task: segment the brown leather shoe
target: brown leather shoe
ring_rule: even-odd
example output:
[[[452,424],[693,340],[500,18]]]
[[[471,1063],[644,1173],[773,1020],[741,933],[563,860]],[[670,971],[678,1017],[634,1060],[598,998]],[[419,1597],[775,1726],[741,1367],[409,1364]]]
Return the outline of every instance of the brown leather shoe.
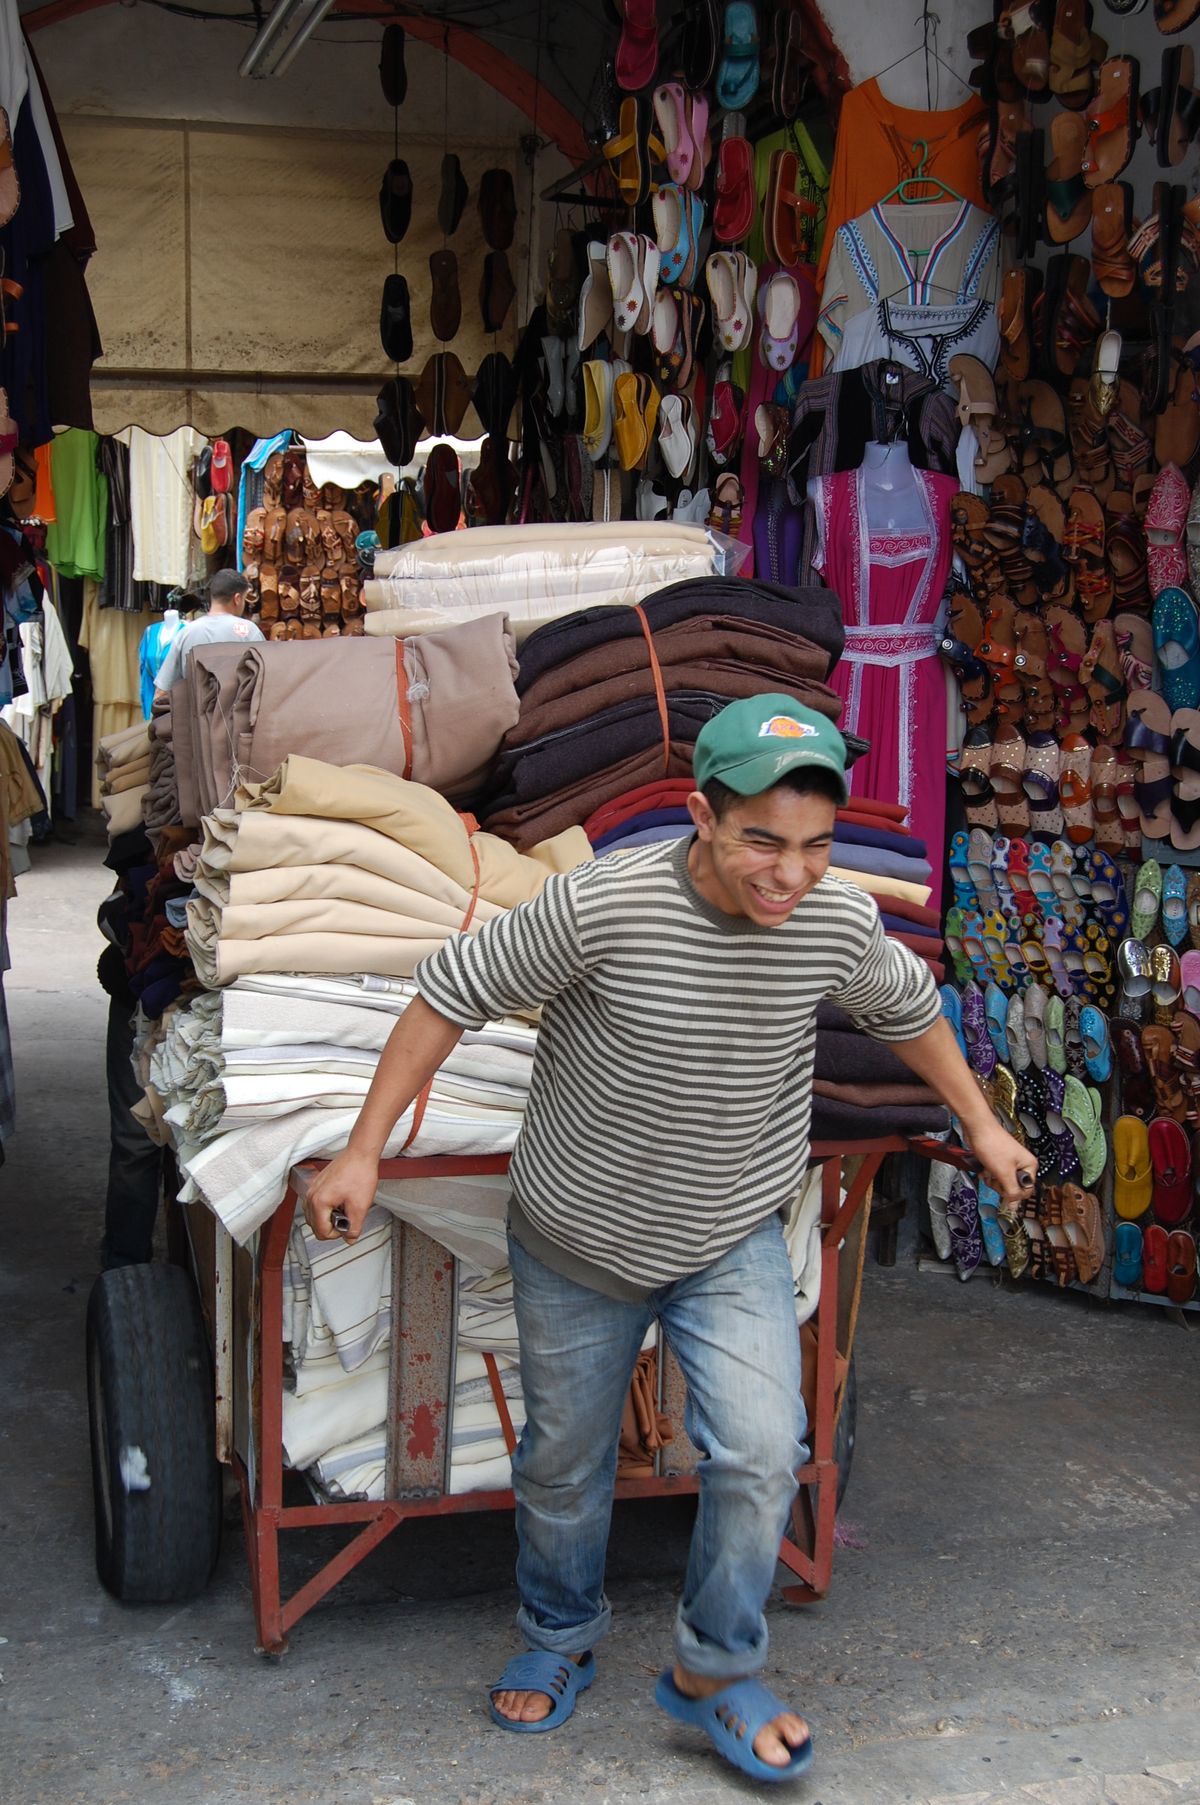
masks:
[[[495,251],[507,251],[513,244],[517,212],[512,177],[508,169],[492,168],[484,172],[480,181],[478,204],[484,238],[489,247]]]
[[[458,273],[458,261],[454,251],[439,248],[430,254],[429,262],[431,281],[431,299],[430,320],[434,336],[444,344],[454,338],[461,322],[461,302]]]
[[[485,259],[480,290],[480,307],[485,332],[499,332],[515,296],[515,288],[507,256],[503,250],[492,250]]]
[[[463,421],[473,393],[472,385],[455,353],[442,352],[433,355],[427,362],[416,388],[416,403],[429,432],[436,435],[456,435]]]

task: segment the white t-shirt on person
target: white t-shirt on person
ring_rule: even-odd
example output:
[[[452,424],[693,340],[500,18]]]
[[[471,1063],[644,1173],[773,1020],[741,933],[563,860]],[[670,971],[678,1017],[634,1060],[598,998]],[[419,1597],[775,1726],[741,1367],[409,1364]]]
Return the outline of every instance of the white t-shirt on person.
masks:
[[[264,636],[254,623],[239,616],[220,614],[210,614],[184,625],[174,639],[169,653],[155,679],[156,690],[167,691],[186,674],[189,650],[194,646],[222,643],[250,643],[263,641]]]

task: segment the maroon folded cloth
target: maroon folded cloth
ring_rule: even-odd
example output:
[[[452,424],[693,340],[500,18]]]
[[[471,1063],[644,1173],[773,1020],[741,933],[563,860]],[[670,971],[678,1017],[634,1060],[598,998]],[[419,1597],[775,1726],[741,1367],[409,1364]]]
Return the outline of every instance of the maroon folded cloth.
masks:
[[[855,1028],[850,1017],[831,1004],[819,1004],[814,1066],[815,1078],[839,1086],[863,1083],[890,1085],[912,1084],[918,1081],[887,1042],[881,1041]],[[822,1017],[829,1010],[847,1024],[846,1028],[831,1029],[820,1025]]]
[[[875,898],[882,912],[905,919],[926,927],[939,928],[941,924],[941,917],[938,910],[890,895]],[[865,877],[870,874],[859,874]]]
[[[684,777],[692,774],[693,744],[672,741],[665,761],[663,744],[657,743],[571,785],[524,804],[517,804],[485,817],[486,830],[507,840],[523,851],[572,826],[579,825],[603,805],[628,790],[663,776]]]

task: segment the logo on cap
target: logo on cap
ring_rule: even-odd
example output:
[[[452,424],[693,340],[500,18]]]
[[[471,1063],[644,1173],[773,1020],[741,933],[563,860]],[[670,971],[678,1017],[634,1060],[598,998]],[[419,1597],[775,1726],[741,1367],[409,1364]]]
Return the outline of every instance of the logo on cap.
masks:
[[[776,715],[762,724],[759,730],[759,737],[775,737],[796,739],[816,736],[817,729],[809,724],[801,722],[790,716]]]

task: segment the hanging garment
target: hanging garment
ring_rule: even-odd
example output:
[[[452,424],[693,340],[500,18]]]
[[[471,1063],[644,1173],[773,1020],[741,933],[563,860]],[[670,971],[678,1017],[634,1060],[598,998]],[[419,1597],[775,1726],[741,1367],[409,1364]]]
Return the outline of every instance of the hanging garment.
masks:
[[[57,436],[52,445],[51,464],[56,520],[47,527],[46,557],[62,576],[104,578],[109,498],[108,483],[97,462],[98,439],[94,433],[72,429]]]
[[[206,441],[193,427],[182,427],[162,439],[135,426],[120,436],[127,439],[129,450],[130,507],[133,531],[133,579],[168,586],[182,586],[187,583],[194,497],[191,480],[192,463]]]
[[[148,721],[151,715],[157,678],[172,646],[184,623],[177,619],[169,624],[165,621],[156,622],[147,628],[141,639],[139,650],[140,697],[143,714]]]
[[[838,373],[882,358],[905,364],[939,389],[955,389],[949,368],[951,358],[964,353],[976,358],[993,372],[999,359],[1000,337],[995,307],[983,298],[943,307],[927,307],[884,299],[874,308],[856,315],[846,323],[829,369]]]
[[[818,329],[830,351],[835,356],[847,323],[884,299],[900,301],[914,308],[935,308],[950,304],[995,299],[998,286],[999,225],[995,217],[966,201],[941,201],[914,205],[899,203],[874,206],[865,214],[841,226],[835,234],[822,289]]]
[[[817,518],[818,542],[814,563],[843,602],[847,648],[829,680],[846,701],[842,730],[862,734],[871,748],[847,773],[852,796],[869,796],[908,807],[912,832],[926,842],[936,874],[940,872],[945,816],[945,770],[946,676],[937,651],[936,627],[953,550],[949,522],[950,501],[958,489],[956,478],[914,471],[925,529],[903,533],[872,532],[867,516],[862,469],[815,478],[810,487]]]
[[[967,200],[981,206],[985,203],[977,149],[979,134],[987,120],[987,109],[976,97],[955,108],[929,112],[897,106],[884,96],[874,76],[843,96],[828,199],[825,236],[818,264],[818,283],[823,292],[826,267],[838,228],[878,203],[902,179],[913,175],[925,157],[924,168]],[[824,367],[821,342],[814,341],[810,373],[816,375]]]

